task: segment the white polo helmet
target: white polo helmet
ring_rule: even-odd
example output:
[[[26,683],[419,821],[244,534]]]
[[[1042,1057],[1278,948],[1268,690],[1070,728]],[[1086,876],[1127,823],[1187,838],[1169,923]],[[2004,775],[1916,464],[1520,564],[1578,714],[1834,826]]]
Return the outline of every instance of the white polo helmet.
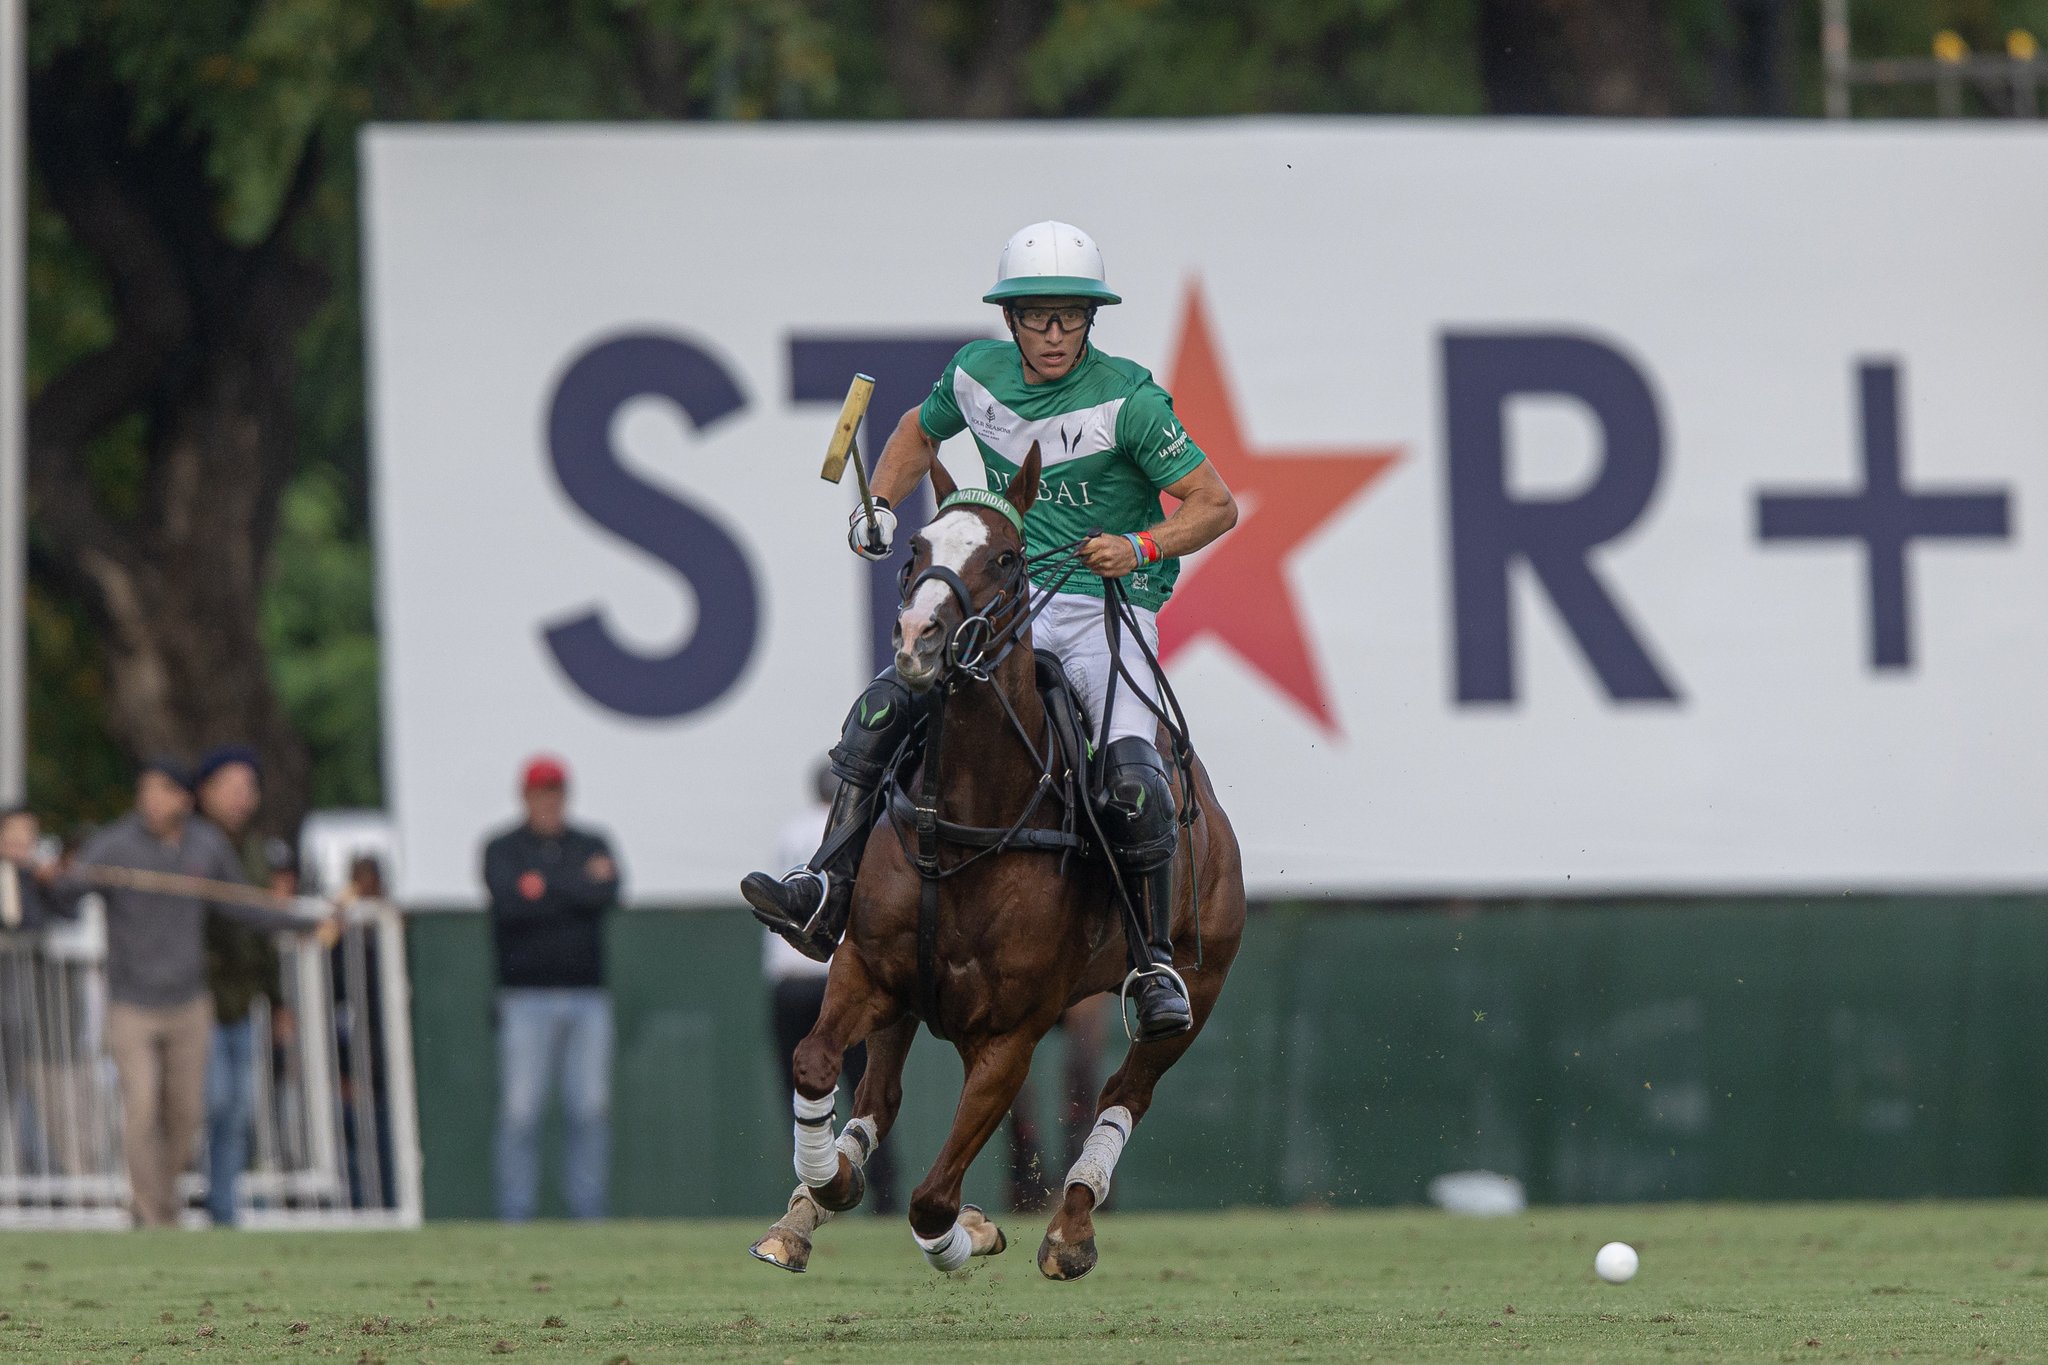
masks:
[[[982,297],[984,302],[1001,304],[1020,297],[1080,297],[1098,304],[1120,304],[1121,297],[1107,288],[1101,252],[1092,238],[1079,227],[1050,219],[1022,228],[1009,239],[999,259],[997,284]]]

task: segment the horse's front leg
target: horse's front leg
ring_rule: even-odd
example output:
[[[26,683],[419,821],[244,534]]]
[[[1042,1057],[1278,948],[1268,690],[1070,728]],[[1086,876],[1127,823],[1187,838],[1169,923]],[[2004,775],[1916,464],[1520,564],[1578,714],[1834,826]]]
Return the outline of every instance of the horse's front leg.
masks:
[[[748,1250],[757,1259],[797,1273],[806,1269],[814,1231],[835,1213],[856,1207],[865,1192],[864,1165],[889,1123],[857,1115],[835,1139],[832,1127],[840,1071],[846,1049],[863,1040],[897,1009],[891,1000],[875,986],[856,955],[842,951],[835,960],[819,1019],[797,1050],[792,1064],[795,1167],[800,1180],[782,1217]],[[896,1048],[893,1058],[871,1056],[869,1071],[860,1089],[864,1095],[879,1080],[884,1095],[892,1091],[900,1102],[900,1072],[905,1048]]]
[[[988,1038],[969,1058],[961,1096],[949,1134],[935,1163],[912,1195],[908,1213],[915,1240],[932,1266],[947,1273],[961,1269],[972,1256],[996,1255],[1007,1246],[1000,1229],[975,1207],[961,1204],[961,1189],[967,1169],[1007,1114],[1027,1075],[1037,1035],[1027,1030]]]
[[[862,958],[853,951],[837,954],[818,1022],[795,1051],[792,1066],[796,1172],[822,1209],[843,1213],[858,1205],[865,1193],[864,1167],[892,1123],[901,1101],[901,1071],[917,1022],[874,982]],[[854,1099],[854,1116],[835,1140],[831,1126],[846,1050],[863,1041],[869,1042],[869,1068]]]

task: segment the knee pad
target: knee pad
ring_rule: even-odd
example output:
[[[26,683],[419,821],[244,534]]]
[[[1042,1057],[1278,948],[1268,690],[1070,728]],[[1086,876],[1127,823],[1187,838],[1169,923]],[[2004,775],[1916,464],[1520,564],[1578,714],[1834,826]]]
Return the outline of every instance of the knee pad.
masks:
[[[1105,754],[1105,783],[1102,808],[1104,832],[1121,862],[1135,871],[1146,871],[1171,861],[1176,841],[1174,796],[1164,761],[1153,745],[1142,738],[1128,737],[1113,740]]]
[[[919,710],[919,701],[891,670],[873,680],[857,700],[843,724],[840,742],[829,754],[832,771],[840,779],[870,789],[879,782],[889,762],[911,732]]]

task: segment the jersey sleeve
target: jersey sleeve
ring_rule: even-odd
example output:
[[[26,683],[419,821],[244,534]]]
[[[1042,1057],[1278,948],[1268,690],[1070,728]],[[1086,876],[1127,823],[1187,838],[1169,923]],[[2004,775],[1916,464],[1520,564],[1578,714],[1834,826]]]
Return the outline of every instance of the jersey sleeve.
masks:
[[[921,405],[919,411],[919,422],[927,434],[941,442],[965,430],[966,423],[955,398],[955,378],[960,363],[957,355],[948,364]]]
[[[1125,401],[1118,414],[1117,431],[1118,444],[1135,461],[1155,489],[1163,489],[1180,480],[1207,460],[1175,415],[1170,395],[1154,381],[1147,380]]]

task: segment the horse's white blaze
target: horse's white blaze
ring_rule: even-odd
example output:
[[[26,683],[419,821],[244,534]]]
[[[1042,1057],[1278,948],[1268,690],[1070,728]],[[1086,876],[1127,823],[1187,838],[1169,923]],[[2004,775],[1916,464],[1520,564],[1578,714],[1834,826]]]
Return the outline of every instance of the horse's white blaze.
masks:
[[[964,509],[957,509],[941,515],[924,529],[923,535],[931,550],[931,564],[961,572],[988,540],[988,526],[981,518]],[[940,582],[928,581],[921,585],[899,613],[900,638],[907,644],[917,639],[951,596],[950,590]]]

